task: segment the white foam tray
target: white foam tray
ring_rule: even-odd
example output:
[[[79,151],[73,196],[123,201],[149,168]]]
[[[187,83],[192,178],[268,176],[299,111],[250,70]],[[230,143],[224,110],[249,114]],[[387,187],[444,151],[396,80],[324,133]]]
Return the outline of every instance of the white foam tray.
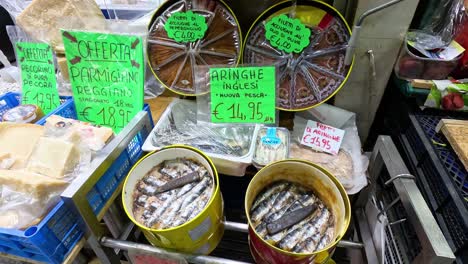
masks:
[[[255,148],[255,140],[257,136],[259,130],[261,126],[256,124],[253,134],[249,150],[247,154],[243,156],[239,157],[228,155],[217,154],[208,152],[203,152],[211,158],[218,172],[218,173],[233,176],[244,176],[246,169],[252,162],[253,157]],[[168,122],[168,116],[171,112],[174,105],[181,101],[181,99],[176,99],[170,104],[161,116],[159,120],[144,143],[142,148],[144,152],[149,152],[160,149],[159,147],[155,147],[152,143],[152,141],[155,136],[155,131],[161,126]],[[175,141],[174,144],[178,144]]]

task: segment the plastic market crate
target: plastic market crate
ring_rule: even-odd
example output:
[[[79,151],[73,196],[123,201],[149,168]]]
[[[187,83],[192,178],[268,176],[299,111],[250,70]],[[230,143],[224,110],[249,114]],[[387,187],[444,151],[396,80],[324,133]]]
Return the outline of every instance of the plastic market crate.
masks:
[[[435,132],[435,128],[442,118],[451,118],[450,116],[433,114],[417,114],[415,115],[410,115],[410,124],[402,136],[402,143],[413,166],[418,182],[422,187],[424,195],[430,206],[432,211],[445,235],[457,258],[457,263],[468,263],[468,173],[444,136]]]
[[[6,229],[0,228],[0,253],[10,254],[35,261],[50,263],[62,263],[63,261],[83,236],[85,231],[85,226],[81,217],[73,208],[61,201],[41,220],[39,224],[30,227],[25,230]],[[100,211],[116,190],[133,164],[138,160],[142,153],[141,147],[150,132],[141,130],[138,134],[104,174],[93,188],[88,195],[88,200],[93,209],[96,214]],[[67,100],[61,106],[36,123],[43,125],[47,117],[51,115],[58,115],[68,118],[76,118],[76,112],[73,100]],[[153,125],[151,114],[148,105],[143,108],[148,112],[151,124]]]
[[[111,197],[131,168],[138,160],[143,152],[142,147],[144,142],[149,134],[150,131],[145,131],[141,130],[135,137],[128,146],[119,156],[102,176],[95,186],[91,190],[87,195],[87,199],[96,216],[98,214],[105,204]],[[76,119],[77,117],[76,109],[73,100],[70,100],[59,107],[53,114],[68,118]],[[151,126],[155,126],[154,125],[149,107],[146,103],[143,110],[147,111]],[[38,121],[38,124],[43,125],[48,116],[53,115],[51,114]]]
[[[5,112],[6,112],[10,109],[20,105],[21,102],[20,93],[12,92],[11,92],[1,95],[0,96],[0,120],[1,122],[1,118]],[[66,101],[71,99],[71,97],[62,97],[61,95],[60,99],[60,103],[62,104]],[[54,111],[50,112],[53,113]]]

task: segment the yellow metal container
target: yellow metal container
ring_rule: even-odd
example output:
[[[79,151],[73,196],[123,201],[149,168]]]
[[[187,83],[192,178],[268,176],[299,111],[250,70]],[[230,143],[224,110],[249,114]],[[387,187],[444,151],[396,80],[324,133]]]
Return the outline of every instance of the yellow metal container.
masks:
[[[211,160],[202,151],[185,145],[172,145],[148,154],[135,164],[129,173],[126,179],[123,187],[122,198],[125,212],[132,222],[136,224],[142,231],[151,244],[155,246],[174,250],[187,253],[202,254],[208,254],[215,249],[222,237],[224,232],[223,218],[223,205],[222,196],[220,191],[218,174]],[[194,160],[205,166],[212,177],[214,184],[213,193],[205,208],[196,217],[185,223],[176,227],[165,229],[154,229],[146,227],[135,220],[133,216],[133,194],[136,184],[149,171],[155,166],[166,160],[176,159],[177,158],[186,158]]]

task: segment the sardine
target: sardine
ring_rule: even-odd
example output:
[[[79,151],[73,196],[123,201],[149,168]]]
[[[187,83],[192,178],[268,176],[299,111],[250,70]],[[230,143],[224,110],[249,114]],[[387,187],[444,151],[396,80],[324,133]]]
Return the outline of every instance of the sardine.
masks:
[[[180,208],[185,208],[190,204],[195,201],[208,186],[209,184],[209,178],[206,177],[201,181],[189,192],[184,196],[183,196],[171,205],[171,206],[163,216],[161,216],[163,226],[166,227],[166,226],[170,226],[172,222],[179,212]],[[178,200],[182,200],[181,202]]]
[[[291,251],[302,238],[304,238],[303,233],[311,228],[312,228],[311,222],[313,222],[315,218],[322,214],[322,208],[317,208],[312,215],[306,218],[297,224],[290,228],[288,233],[279,241],[278,246],[283,249],[290,251]]]
[[[263,222],[259,224],[255,229],[258,234],[262,237],[264,237],[268,235],[266,227],[268,225],[264,222]]]
[[[290,184],[283,181],[278,181],[280,182],[276,182],[265,188],[263,191],[258,194],[251,208],[251,211],[255,210],[265,199],[270,197],[273,194],[279,192],[288,186]]]
[[[139,196],[136,200],[136,204],[139,206],[145,206],[146,202],[148,198],[148,196],[146,195],[143,195]]]
[[[311,253],[316,251],[318,245],[325,232],[329,226],[330,218],[330,213],[327,208],[323,208],[322,213],[316,220],[315,218],[313,222],[310,226],[309,229],[305,230],[304,236],[295,246],[292,250],[295,252],[306,252]]]

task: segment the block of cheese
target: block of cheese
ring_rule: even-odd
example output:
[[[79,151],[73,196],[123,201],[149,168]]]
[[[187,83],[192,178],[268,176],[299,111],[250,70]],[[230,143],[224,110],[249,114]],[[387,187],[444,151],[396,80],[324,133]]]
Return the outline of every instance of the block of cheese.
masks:
[[[0,169],[10,169],[13,165],[15,163],[15,159],[11,157],[11,154],[7,153],[1,153],[0,151]]]
[[[53,116],[48,117],[46,121],[45,127],[50,131],[56,130],[57,134],[61,130],[65,131],[62,135],[61,133],[62,138],[68,140],[68,138],[73,137],[72,133],[78,133],[81,138],[83,143],[87,145],[91,150],[97,151],[103,148],[105,145],[114,135],[112,129],[107,127],[97,126],[90,123],[82,122],[77,120],[64,118],[56,115],[51,115]]]
[[[17,16],[16,21],[19,26],[31,36],[38,40],[48,42],[58,53],[64,53],[63,43],[60,28],[96,31],[101,31],[105,29],[106,25],[105,19],[99,7],[94,0],[34,0]]]
[[[12,169],[24,168],[26,163],[30,156],[35,146],[39,139],[44,133],[44,127],[42,126],[31,124],[20,124],[4,122],[0,122],[0,152],[4,154],[8,154],[12,156],[10,157],[15,160]]]
[[[58,193],[64,190],[68,183],[62,180],[55,179],[31,172],[20,170],[0,170],[0,185],[7,186],[12,190],[23,193],[26,193],[38,199],[46,199],[49,194],[57,192]]]
[[[69,81],[69,73],[68,68],[67,61],[65,56],[59,55],[57,53],[57,60],[58,68],[59,68],[61,73],[64,80]]]
[[[61,139],[45,137],[41,137],[38,141],[29,159],[26,170],[44,175],[49,177],[58,178],[63,178],[67,173],[72,173],[76,166],[80,160],[80,152],[74,143],[67,142]]]

